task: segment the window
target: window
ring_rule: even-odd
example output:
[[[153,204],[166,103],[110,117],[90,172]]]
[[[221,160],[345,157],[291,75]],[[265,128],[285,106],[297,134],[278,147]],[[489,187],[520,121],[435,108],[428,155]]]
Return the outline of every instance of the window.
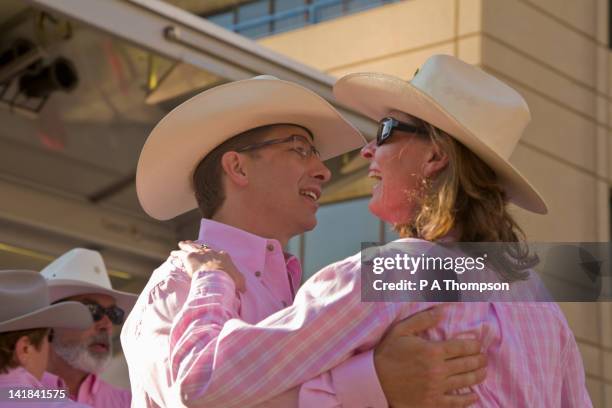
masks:
[[[301,258],[303,269],[303,282],[323,267],[357,253],[361,250],[361,242],[381,242],[385,240],[390,241],[398,237],[377,218],[370,213],[368,209],[369,198],[363,198],[354,200],[325,205],[320,208],[317,214],[318,224],[314,230],[292,239],[287,246],[288,251]]]
[[[302,27],[306,25],[321,22],[382,5],[399,1],[400,0],[258,0],[234,6],[230,10],[226,9],[223,12],[205,16],[209,20],[226,28],[251,38],[258,38]]]
[[[233,11],[229,11],[217,14],[214,15],[209,17],[208,20],[212,22],[225,28],[230,28],[233,26],[234,22],[234,11],[232,10]]]

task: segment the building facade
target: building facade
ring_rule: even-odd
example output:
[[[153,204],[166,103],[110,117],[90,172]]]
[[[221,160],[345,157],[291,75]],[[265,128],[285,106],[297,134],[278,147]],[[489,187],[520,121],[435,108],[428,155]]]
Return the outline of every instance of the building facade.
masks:
[[[260,44],[337,77],[353,72],[378,71],[410,79],[418,67],[433,53],[454,55],[489,72],[518,90],[528,102],[532,115],[532,121],[510,160],[543,194],[549,206],[549,215],[540,216],[514,208],[513,212],[530,240],[546,242],[610,241],[610,207],[609,190],[612,183],[610,128],[612,84],[612,67],[610,63],[608,2],[601,0],[570,1],[538,0],[407,0],[259,39]],[[612,303],[561,303],[578,341],[586,365],[587,383],[595,407],[612,406]],[[307,272],[312,273],[317,267],[356,251],[354,247],[339,254],[335,247],[344,246],[341,235],[351,231],[365,241],[394,236],[388,228],[381,228],[367,215],[366,198],[324,206],[319,213],[320,224],[316,231],[306,234],[299,242]]]

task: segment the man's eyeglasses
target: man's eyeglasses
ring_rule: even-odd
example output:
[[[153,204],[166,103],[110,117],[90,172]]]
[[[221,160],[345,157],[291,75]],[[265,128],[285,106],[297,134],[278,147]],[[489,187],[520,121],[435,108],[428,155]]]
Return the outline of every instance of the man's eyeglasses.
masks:
[[[124,310],[116,306],[111,306],[107,308],[104,308],[100,305],[96,303],[83,303],[89,310],[94,321],[95,322],[101,321],[105,314],[114,325],[119,325],[123,323],[125,314]]]
[[[242,152],[254,150],[273,145],[287,143],[292,143],[293,145],[290,150],[294,151],[300,155],[304,159],[309,159],[314,156],[320,159],[320,153],[303,135],[292,135],[286,138],[272,139],[235,149],[236,152]]]
[[[376,141],[377,146],[380,146],[387,140],[392,136],[394,130],[398,130],[406,132],[421,134],[426,134],[428,133],[426,129],[408,123],[402,122],[390,117],[385,117],[379,121],[379,124]]]

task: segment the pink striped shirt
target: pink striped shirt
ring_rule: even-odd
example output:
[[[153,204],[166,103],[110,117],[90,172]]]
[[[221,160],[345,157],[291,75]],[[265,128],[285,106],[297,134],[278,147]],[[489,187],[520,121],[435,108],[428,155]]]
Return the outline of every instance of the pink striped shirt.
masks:
[[[184,307],[190,291],[191,281],[178,260],[171,257],[154,272],[127,319],[121,333],[122,346],[128,365],[132,390],[132,407],[181,407],[178,390],[172,382],[170,362],[170,333],[173,321]],[[298,259],[284,254],[278,241],[260,237],[226,225],[209,220],[202,220],[199,240],[214,249],[227,251],[240,271],[245,275],[247,291],[236,297],[233,287],[225,300],[233,316],[253,324],[262,320],[292,303],[295,289],[300,285],[301,269]],[[373,355],[370,351],[352,358],[311,380],[312,375],[295,384],[300,390],[293,389],[273,399],[266,398],[266,407],[305,407],[330,408],[343,406],[358,407],[386,407],[386,400],[377,378],[373,363]],[[198,308],[198,316],[206,315],[209,309],[216,319],[224,311],[214,307],[209,308]],[[195,302],[207,302],[211,300],[204,292],[199,300],[199,294],[192,292],[196,297]],[[224,315],[222,319],[230,318]]]
[[[76,399],[71,396],[75,401],[87,404],[95,408],[105,408],[109,407],[118,408],[129,408],[131,404],[131,395],[129,390],[118,388],[111,385],[103,380],[95,374],[91,373],[85,377],[79,388]],[[46,388],[66,388],[64,381],[60,378],[49,373],[45,373],[41,381]]]
[[[370,349],[378,343],[390,325],[413,314],[430,307],[433,303],[415,302],[395,303],[385,302],[369,303],[361,301],[360,253],[322,269],[301,287],[292,305],[254,325],[240,320],[235,306],[233,281],[223,272],[201,272],[194,275],[190,292],[171,332],[171,362],[175,384],[185,404],[192,406],[221,406],[227,408],[244,406],[268,399],[339,364],[356,353]],[[555,303],[519,302],[481,303],[454,303],[449,307],[443,324],[427,332],[426,337],[432,340],[467,337],[480,339],[489,360],[486,381],[472,388],[480,399],[478,407],[592,407],[591,401],[586,390],[583,365],[575,340],[561,311]]]

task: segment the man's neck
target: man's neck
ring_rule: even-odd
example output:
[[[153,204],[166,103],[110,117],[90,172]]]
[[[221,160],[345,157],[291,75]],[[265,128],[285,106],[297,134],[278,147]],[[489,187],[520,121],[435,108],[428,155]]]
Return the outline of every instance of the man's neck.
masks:
[[[49,360],[48,371],[62,379],[68,387],[70,396],[76,400],[80,386],[89,373],[72,367],[52,350],[50,351]]]
[[[285,234],[280,233],[277,231],[272,231],[270,227],[272,223],[261,222],[261,218],[252,215],[248,215],[247,212],[233,212],[221,209],[212,218],[213,221],[219,222],[264,238],[278,240],[282,247],[285,247],[291,237]]]

